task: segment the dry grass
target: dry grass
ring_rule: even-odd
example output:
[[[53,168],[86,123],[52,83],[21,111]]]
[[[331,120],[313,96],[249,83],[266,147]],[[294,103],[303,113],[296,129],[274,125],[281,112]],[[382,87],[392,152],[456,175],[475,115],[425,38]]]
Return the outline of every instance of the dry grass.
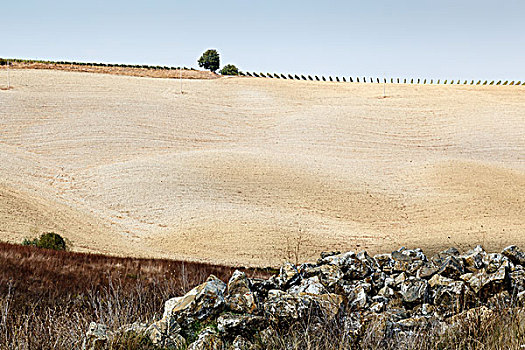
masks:
[[[80,348],[83,336],[90,322],[95,321],[107,324],[113,330],[125,324],[136,322],[158,319],[162,313],[164,302],[171,297],[181,295],[213,274],[224,280],[229,278],[234,269],[231,267],[198,263],[164,260],[121,258],[98,255],[55,251],[0,243],[0,349],[63,349]],[[264,277],[269,274],[263,271],[245,270],[250,275]]]

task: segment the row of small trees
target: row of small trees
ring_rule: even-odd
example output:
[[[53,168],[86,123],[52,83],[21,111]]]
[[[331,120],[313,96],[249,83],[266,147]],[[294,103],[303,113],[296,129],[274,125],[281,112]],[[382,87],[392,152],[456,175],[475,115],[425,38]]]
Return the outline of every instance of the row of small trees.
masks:
[[[270,73],[242,72],[237,75],[252,77],[272,78],[281,79],[313,81],[349,82],[378,83],[418,84],[445,84],[468,85],[525,85],[525,81],[501,81],[503,80],[496,81],[480,80],[476,81],[460,80],[423,79],[391,78],[373,78],[361,77],[363,78],[355,77],[356,78],[349,77],[347,80],[346,77],[330,77],[326,78],[323,76],[299,75]]]

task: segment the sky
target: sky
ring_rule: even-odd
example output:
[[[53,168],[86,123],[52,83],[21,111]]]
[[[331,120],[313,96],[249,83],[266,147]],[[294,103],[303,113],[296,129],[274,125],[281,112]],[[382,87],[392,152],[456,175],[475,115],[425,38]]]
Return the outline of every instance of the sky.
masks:
[[[197,67],[197,59],[207,49],[216,48],[221,56],[221,65],[232,63],[244,71],[342,76],[461,79],[496,79],[525,80],[525,0],[385,0],[367,1],[253,0],[191,1],[161,0],[137,1],[131,0],[47,1],[40,0],[10,1],[0,2],[0,17],[3,28],[0,32],[0,57]]]

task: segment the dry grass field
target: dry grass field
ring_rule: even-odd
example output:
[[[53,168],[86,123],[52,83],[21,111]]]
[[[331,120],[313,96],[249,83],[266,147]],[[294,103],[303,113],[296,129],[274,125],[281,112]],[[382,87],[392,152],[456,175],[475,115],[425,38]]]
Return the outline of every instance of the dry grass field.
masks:
[[[0,91],[0,240],[14,242],[52,229],[71,240],[74,250],[146,257],[165,257],[251,265],[276,265],[299,244],[299,260],[314,258],[323,250],[367,250],[372,253],[388,251],[403,245],[434,250],[453,245],[463,248],[480,243],[492,251],[512,243],[525,247],[525,86],[386,85],[387,98],[382,98],[383,85],[295,81],[271,79],[227,78],[208,80],[184,80],[182,96],[177,80],[27,69],[10,71],[13,89]]]

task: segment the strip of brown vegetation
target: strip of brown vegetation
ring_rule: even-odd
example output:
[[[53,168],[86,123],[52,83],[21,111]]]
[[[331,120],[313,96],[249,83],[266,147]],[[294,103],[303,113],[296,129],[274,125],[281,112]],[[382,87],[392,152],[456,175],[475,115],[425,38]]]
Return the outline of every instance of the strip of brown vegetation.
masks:
[[[226,281],[235,269],[233,267],[200,263],[167,260],[123,258],[99,255],[47,250],[31,247],[0,243],[0,349],[63,349],[80,348],[83,333],[93,319],[100,319],[115,327],[128,323],[149,320],[159,316],[162,311],[164,301],[171,297],[181,295],[213,274]],[[270,275],[263,270],[244,269],[250,276],[266,276]]]
[[[221,77],[213,72],[184,69],[183,70],[175,69],[159,69],[143,68],[121,67],[112,67],[81,65],[67,64],[33,62],[35,63],[21,62],[11,62],[11,69],[39,69],[56,70],[76,72],[100,73],[105,74],[131,76],[142,77],[165,78],[180,78],[182,74],[182,79],[215,79]]]

